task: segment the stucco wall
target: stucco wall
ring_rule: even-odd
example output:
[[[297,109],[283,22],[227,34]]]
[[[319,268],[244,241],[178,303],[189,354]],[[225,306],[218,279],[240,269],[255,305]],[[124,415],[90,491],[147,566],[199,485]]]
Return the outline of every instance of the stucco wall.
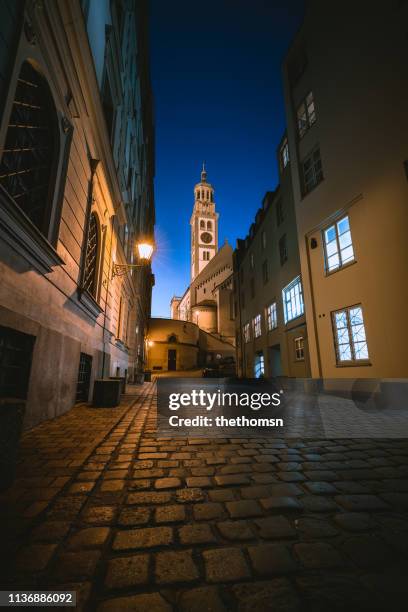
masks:
[[[408,294],[408,286],[405,281],[408,256],[406,229],[408,222],[408,183],[403,163],[407,158],[408,129],[406,119],[408,92],[406,73],[407,40],[404,24],[407,18],[407,6],[403,3],[391,10],[378,3],[366,10],[363,4],[353,6],[353,19],[346,4],[332,4],[310,1],[305,21],[284,66],[285,94],[289,141],[308,329],[312,370],[313,376],[336,377],[407,377],[408,363],[405,357],[408,333],[404,324]],[[337,366],[331,319],[331,311],[362,303],[370,361],[369,365]],[[356,263],[329,276],[325,274],[321,230],[340,214],[348,214]],[[302,198],[300,178],[300,165],[303,158],[317,143],[320,147],[324,180],[312,191]],[[293,119],[298,102],[308,91],[313,91],[317,116],[316,122],[299,143]],[[304,45],[309,62],[298,83],[292,88],[289,83],[288,66],[299,45]],[[316,238],[318,248],[310,249],[310,238]]]

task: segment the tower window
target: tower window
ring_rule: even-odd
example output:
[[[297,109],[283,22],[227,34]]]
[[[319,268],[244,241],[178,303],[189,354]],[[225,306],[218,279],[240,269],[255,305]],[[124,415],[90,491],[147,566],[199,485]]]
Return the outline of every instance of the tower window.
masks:
[[[95,213],[91,213],[86,250],[84,272],[83,287],[94,297],[96,297],[97,283],[97,261],[99,242],[98,229],[98,225]]]
[[[207,229],[210,230],[212,229],[212,225],[211,221],[207,221]]]
[[[200,229],[205,229],[205,222],[206,221],[202,220],[200,222]]]
[[[58,139],[57,116],[51,92],[45,78],[26,60],[22,65],[18,79],[3,152],[0,164],[0,183],[14,200],[18,206],[44,235],[48,236],[58,157]]]

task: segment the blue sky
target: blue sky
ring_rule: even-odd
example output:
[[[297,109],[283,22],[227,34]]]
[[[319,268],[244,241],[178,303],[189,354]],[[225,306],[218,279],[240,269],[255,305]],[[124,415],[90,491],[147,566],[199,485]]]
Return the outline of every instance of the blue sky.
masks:
[[[155,196],[157,221],[156,226],[157,249],[153,263],[156,285],[153,290],[152,316],[169,316],[169,303],[173,294],[182,295],[190,280],[190,220],[193,204],[193,186],[199,181],[202,160],[206,161],[208,180],[215,188],[216,209],[220,213],[219,228],[219,246],[227,239],[235,247],[236,238],[245,236],[266,191],[275,188],[277,181],[276,149],[285,127],[281,74],[281,61],[302,19],[303,0],[209,0],[205,2],[152,0],[150,21],[151,69],[155,104],[156,158]]]

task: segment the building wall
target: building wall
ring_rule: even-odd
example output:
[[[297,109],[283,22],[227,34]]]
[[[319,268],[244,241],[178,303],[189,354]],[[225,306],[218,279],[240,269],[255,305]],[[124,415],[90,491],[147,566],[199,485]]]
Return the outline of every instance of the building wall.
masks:
[[[408,261],[408,244],[406,239],[408,187],[406,168],[408,132],[406,117],[408,94],[406,71],[407,39],[404,25],[408,16],[406,2],[385,7],[377,3],[367,11],[364,4],[352,5],[352,20],[349,3],[333,6],[317,0],[309,3],[304,23],[289,52],[283,65],[287,125],[310,350],[312,376],[352,378],[357,377],[407,377],[408,369],[405,353],[407,330],[404,324],[408,287],[404,280]],[[331,313],[336,310],[356,304],[362,304],[369,356],[367,364],[342,365],[337,363]],[[326,275],[322,230],[347,213],[349,219],[355,258],[354,264]],[[320,148],[324,180],[305,196],[302,183],[301,161],[317,144]],[[301,100],[309,91],[313,91],[317,121],[299,141],[295,121],[296,111]],[[308,59],[303,72],[295,83],[293,68],[302,56]]]
[[[147,365],[149,370],[168,370],[168,350],[176,350],[176,370],[186,370],[195,368],[198,364],[199,346],[199,328],[194,323],[169,319],[151,318],[149,324],[147,358]]]
[[[264,376],[275,376],[304,377],[309,375],[308,339],[304,315],[299,316],[285,324],[282,297],[282,290],[300,274],[300,266],[293,198],[289,169],[287,166],[280,174],[281,183],[275,192],[267,192],[246,240],[239,240],[234,255],[234,282],[236,318],[237,358],[239,375],[253,377],[255,373],[255,361],[258,355],[264,355]],[[268,331],[266,309],[274,301],[277,306],[277,328]],[[295,338],[302,337],[304,344],[304,358],[297,361],[295,351]],[[252,321],[258,314],[261,319],[261,335],[255,338]],[[279,244],[284,236],[286,241],[287,259],[281,262]],[[244,340],[243,327],[249,322],[250,334],[249,342]],[[263,268],[266,264],[267,274]]]
[[[140,173],[138,189],[129,196],[121,190],[119,167],[115,163],[112,146],[104,118],[102,100],[94,56],[90,54],[86,26],[80,2],[46,3],[41,9],[36,2],[27,2],[20,19],[25,20],[14,54],[10,58],[10,86],[4,101],[0,127],[0,145],[4,146],[18,76],[22,62],[28,59],[43,76],[49,86],[54,104],[59,143],[56,179],[53,184],[52,213],[47,236],[30,222],[2,185],[0,195],[0,325],[7,330],[16,330],[35,337],[27,395],[25,427],[30,427],[45,419],[54,417],[70,408],[76,398],[80,353],[93,357],[88,396],[91,397],[93,380],[104,375],[133,374],[143,358],[144,330],[150,309],[151,269],[112,277],[113,263],[132,261],[131,246],[141,232],[141,226],[134,223],[133,208],[144,208],[136,217],[144,220],[143,231],[152,233],[154,220],[152,195],[153,159],[149,150],[153,135],[148,112],[144,107],[151,105],[150,89],[141,75],[138,81],[140,99],[138,109],[143,128],[133,146],[145,151],[146,170]],[[91,214],[95,215],[98,241],[94,294],[84,289],[84,257],[87,248]],[[130,2],[125,5],[133,16],[133,33],[128,35],[136,42],[137,23],[135,5]],[[145,48],[140,48],[139,60],[142,74],[147,58]],[[119,66],[118,72],[127,83],[127,70]],[[115,143],[116,131],[111,138]]]
[[[176,350],[176,371],[182,371],[200,367],[207,363],[215,361],[220,358],[234,356],[235,352],[234,347],[202,329],[192,322],[170,319],[150,318],[147,342],[147,361],[148,369],[155,371],[168,371],[168,350]]]

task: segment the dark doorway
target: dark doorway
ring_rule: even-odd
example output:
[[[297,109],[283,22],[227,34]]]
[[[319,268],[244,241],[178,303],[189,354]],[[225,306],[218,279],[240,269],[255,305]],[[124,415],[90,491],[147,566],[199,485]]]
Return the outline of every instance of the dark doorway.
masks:
[[[27,395],[33,350],[35,337],[15,330],[11,328],[0,326],[0,397],[26,399]]]
[[[92,367],[92,356],[83,353],[80,354],[80,359],[77,385],[76,402],[88,401],[91,375]]]
[[[177,353],[176,349],[168,349],[168,370],[175,371],[176,369],[176,357]]]
[[[280,344],[269,347],[268,348],[269,373],[269,377],[270,376],[274,377],[283,375],[281,356]]]

